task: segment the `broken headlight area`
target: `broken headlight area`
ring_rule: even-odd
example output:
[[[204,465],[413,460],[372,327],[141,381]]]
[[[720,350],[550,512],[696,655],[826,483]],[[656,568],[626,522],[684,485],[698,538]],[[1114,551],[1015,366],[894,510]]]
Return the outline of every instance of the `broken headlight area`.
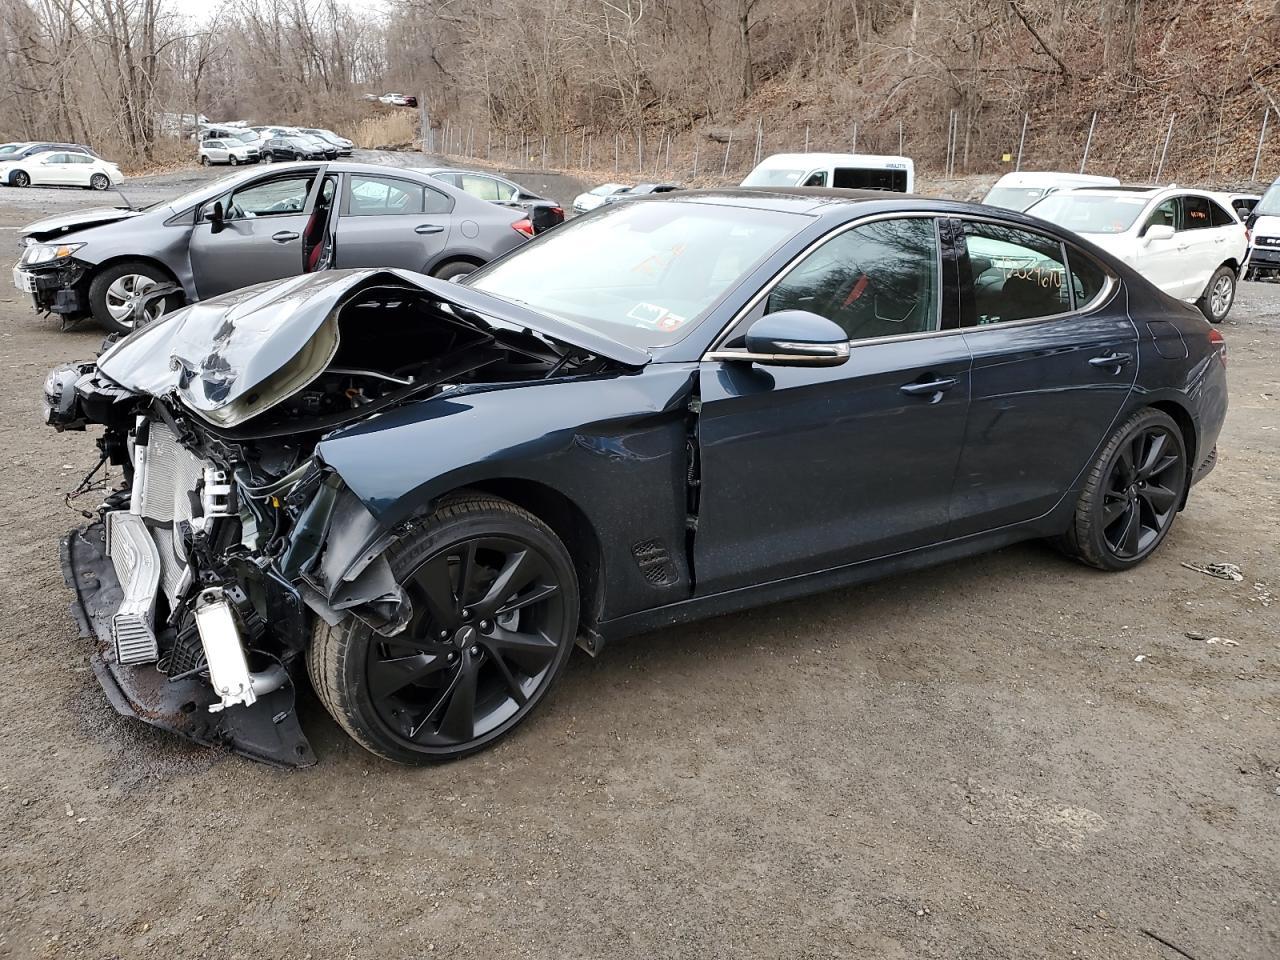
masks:
[[[63,540],[63,568],[83,630],[96,640],[93,665],[116,709],[203,743],[221,744],[258,759],[291,766],[315,760],[295,715],[295,702],[316,617],[332,625],[352,616],[388,637],[403,629],[413,613],[384,553],[402,531],[385,529],[315,452],[321,438],[398,406],[451,397],[513,381],[585,374],[600,369],[603,361],[520,329],[492,329],[402,285],[374,284],[350,297],[318,283],[305,304],[325,306],[325,315],[302,323],[278,292],[241,292],[221,306],[211,301],[173,314],[111,346],[98,363],[70,364],[50,372],[44,388],[45,419],[59,431],[104,425],[99,445],[103,461],[119,466],[123,477],[84,526]],[[280,338],[289,324],[297,325],[291,353]]]
[[[66,319],[73,319],[89,313],[87,286],[84,282],[87,266],[73,259],[66,258],[53,261],[49,264],[35,265],[22,264],[20,268],[27,278],[30,285],[30,291],[36,310],[60,315]]]

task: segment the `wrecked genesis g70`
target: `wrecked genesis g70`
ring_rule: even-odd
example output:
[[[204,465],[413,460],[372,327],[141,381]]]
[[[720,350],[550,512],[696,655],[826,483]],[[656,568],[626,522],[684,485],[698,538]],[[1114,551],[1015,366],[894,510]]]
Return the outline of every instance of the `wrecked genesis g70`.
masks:
[[[605,640],[1045,536],[1100,569],[1128,570],[1158,548],[1196,481],[1212,468],[1226,407],[1225,344],[1201,317],[1080,238],[1015,212],[877,193],[733,190],[614,204],[560,227],[454,284],[399,270],[333,271],[247,288],[170,313],[110,346],[96,361],[56,368],[45,383],[46,420],[60,431],[102,425],[98,445],[111,480],[81,483],[105,498],[63,542],[63,568],[98,676],[117,710],[192,738],[276,763],[304,766],[315,759],[294,713],[304,675],[337,722],[366,749],[403,763],[455,757],[491,744],[527,716],[562,670],[576,642],[594,655]]]

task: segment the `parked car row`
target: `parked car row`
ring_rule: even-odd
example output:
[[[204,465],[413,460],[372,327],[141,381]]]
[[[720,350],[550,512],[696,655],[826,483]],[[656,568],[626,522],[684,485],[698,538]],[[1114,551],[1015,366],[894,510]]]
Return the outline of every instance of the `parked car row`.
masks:
[[[234,165],[245,163],[303,160],[330,160],[352,155],[355,143],[327,129],[265,125],[261,126],[210,125],[202,131],[198,154],[201,163],[206,166],[223,163]]]
[[[384,105],[410,107],[418,107],[418,100],[416,96],[397,93],[388,93],[381,95],[371,93],[362,95],[363,100],[367,102],[380,103]]]
[[[147,252],[197,304],[138,329],[95,359],[51,370],[44,387],[45,419],[57,430],[101,430],[98,448],[122,479],[60,552],[97,673],[117,710],[192,739],[283,765],[315,763],[294,694],[308,680],[335,721],[366,750],[404,764],[458,758],[496,743],[538,708],[580,643],[593,654],[621,637],[1044,538],[1087,566],[1129,574],[1159,547],[1215,462],[1227,405],[1225,339],[1194,308],[1165,296],[1127,261],[1065,226],[1007,209],[907,195],[772,187],[678,192],[605,205],[531,240],[523,212],[478,199],[434,175],[341,162],[237,173],[159,209],[65,235],[50,225],[23,264],[40,297],[72,302],[101,259]],[[1196,191],[1094,191],[1088,209],[1117,235],[1159,212],[1162,237],[1224,228]],[[495,260],[453,284],[430,277],[478,228]],[[140,268],[138,260],[89,280],[90,295]],[[316,273],[324,264],[370,268]]]

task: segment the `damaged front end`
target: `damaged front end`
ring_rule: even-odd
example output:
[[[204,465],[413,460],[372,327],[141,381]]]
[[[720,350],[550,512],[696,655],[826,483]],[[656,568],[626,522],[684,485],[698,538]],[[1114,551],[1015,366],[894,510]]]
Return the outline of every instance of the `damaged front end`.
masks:
[[[202,743],[224,745],[250,757],[282,765],[305,766],[316,760],[295,715],[296,697],[316,616],[333,625],[351,616],[388,637],[403,629],[412,611],[383,553],[399,532],[385,529],[316,453],[317,442],[333,432],[399,405],[534,379],[592,373],[616,362],[511,321],[488,320],[463,301],[458,288],[410,275],[367,271],[330,273],[249,289],[176,312],[116,343],[96,361],[52,370],[45,384],[45,420],[59,431],[104,426],[98,444],[103,462],[120,467],[124,479],[62,544],[62,565],[82,631],[95,641],[92,664],[115,709]]]

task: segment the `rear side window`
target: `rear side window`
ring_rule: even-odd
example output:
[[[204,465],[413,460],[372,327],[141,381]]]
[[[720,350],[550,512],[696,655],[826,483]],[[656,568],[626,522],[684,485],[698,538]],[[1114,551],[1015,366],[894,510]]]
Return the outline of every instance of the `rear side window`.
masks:
[[[989,223],[964,221],[963,228],[972,280],[976,325],[984,325],[1045,317],[1071,311],[1070,293],[1066,281],[1064,246],[1056,240],[1024,229]]]
[[[1219,204],[1210,201],[1211,224],[1215,227],[1230,226],[1236,223],[1236,218],[1229,213]]]
[[[1212,202],[1206,197],[1188,195],[1182,198],[1183,208],[1183,229],[1189,230],[1210,228],[1214,225],[1211,207],[1213,206]]]
[[[1084,254],[1071,248],[1068,253],[1068,263],[1075,309],[1082,309],[1091,303],[1101,293],[1107,282],[1107,275],[1100,265]]]
[[[832,186],[837,188],[870,189],[902,192],[906,192],[906,170],[851,168],[835,168]]]

